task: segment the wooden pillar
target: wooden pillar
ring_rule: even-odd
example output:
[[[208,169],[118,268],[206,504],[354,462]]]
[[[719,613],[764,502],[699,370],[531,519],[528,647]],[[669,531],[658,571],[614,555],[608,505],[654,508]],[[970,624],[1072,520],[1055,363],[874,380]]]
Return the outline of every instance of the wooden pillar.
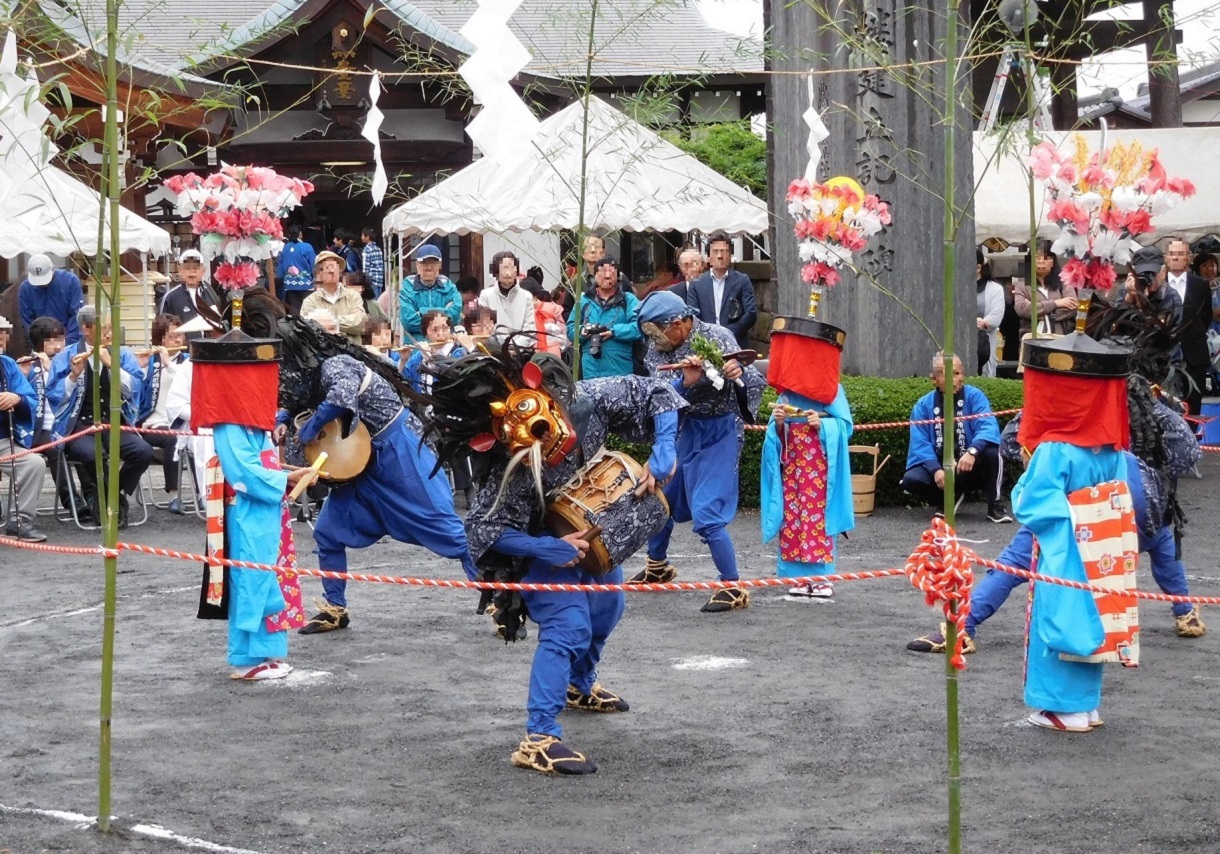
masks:
[[[1065,62],[1050,64],[1052,92],[1053,91],[1051,110],[1053,126],[1057,130],[1073,130],[1079,121],[1079,114],[1077,90],[1077,69],[1076,64]]]
[[[1145,43],[1146,54],[1149,62],[1148,85],[1152,128],[1173,128],[1182,126],[1182,109],[1176,49],[1176,33],[1172,0],[1142,0],[1144,20],[1153,26]]]

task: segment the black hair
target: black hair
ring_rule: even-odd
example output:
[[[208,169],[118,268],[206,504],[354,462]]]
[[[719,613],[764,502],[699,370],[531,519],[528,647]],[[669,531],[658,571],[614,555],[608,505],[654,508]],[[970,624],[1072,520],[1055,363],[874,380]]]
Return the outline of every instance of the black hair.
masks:
[[[1208,252],[1201,252],[1196,254],[1192,262],[1191,267],[1192,272],[1202,277],[1201,269],[1203,265],[1209,261],[1214,262],[1218,261],[1216,255]]]
[[[501,262],[506,259],[512,260],[518,272],[520,272],[520,261],[514,253],[508,250],[504,250],[493,255],[489,267],[489,273],[494,278],[498,278],[499,275]]]
[[[301,226],[295,222],[289,225],[287,233],[290,240],[298,240],[302,232]]]
[[[453,326],[452,320],[445,311],[438,309],[432,309],[422,313],[420,321],[421,332],[426,338],[427,329],[437,317],[443,317],[451,330]]]
[[[153,346],[161,346],[164,340],[165,335],[169,332],[171,328],[182,324],[179,317],[175,315],[167,313],[163,313],[156,316],[152,321],[150,334],[151,340]]]
[[[977,279],[977,283],[983,283],[991,279],[991,270],[990,265],[981,247],[976,249],[976,264],[981,266]]]
[[[534,297],[544,302],[551,302],[552,298],[549,292],[543,287],[541,283],[532,277],[527,275],[525,279],[521,281],[520,285],[522,289],[529,293]]]
[[[391,325],[388,319],[381,317],[366,317],[361,328],[361,339],[363,344],[367,345],[372,343],[372,335],[382,329],[389,329]]]
[[[1040,255],[1044,255],[1050,258],[1053,263],[1052,269],[1045,278],[1047,290],[1062,290],[1059,272],[1060,268],[1059,258],[1051,251],[1051,240],[1040,239],[1035,242],[1033,251],[1029,252],[1026,259],[1024,272],[1026,282],[1029,286],[1032,299],[1037,289],[1036,259]]]
[[[458,279],[456,286],[460,293],[480,293],[481,287],[477,279],[472,276],[466,276]]]
[[[40,316],[33,321],[27,331],[27,336],[32,350],[40,352],[44,350],[45,342],[50,339],[66,337],[66,330],[63,324],[55,318],[47,316]]]
[[[540,266],[534,265],[529,268],[526,272],[527,277],[532,278],[541,285],[544,283],[544,274]]]
[[[603,256],[594,263],[594,270],[595,274],[601,267],[608,265],[613,265],[616,269],[619,269],[618,260],[611,256]]]
[[[361,234],[368,237],[372,241],[376,241],[377,234],[374,228],[370,226],[366,226],[361,229]]]
[[[722,231],[716,231],[708,238],[708,250],[716,243],[722,242],[729,245],[730,253],[732,250],[732,240],[726,232]]]
[[[349,271],[342,274],[341,279],[344,287],[353,287],[358,285],[361,290],[361,298],[365,301],[375,299],[376,297],[373,291],[371,280],[363,273],[359,271]]]

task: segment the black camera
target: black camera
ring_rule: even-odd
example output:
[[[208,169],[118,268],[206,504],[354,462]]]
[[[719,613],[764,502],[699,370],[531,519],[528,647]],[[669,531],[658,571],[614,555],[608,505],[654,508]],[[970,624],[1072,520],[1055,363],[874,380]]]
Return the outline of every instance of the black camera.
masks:
[[[581,329],[582,340],[587,341],[587,351],[590,356],[594,358],[600,358],[602,354],[603,339],[601,337],[602,334],[610,330],[607,327],[595,324],[584,324]]]
[[[1157,274],[1153,272],[1135,272],[1135,284],[1136,290],[1140,293],[1146,293],[1156,280]]]

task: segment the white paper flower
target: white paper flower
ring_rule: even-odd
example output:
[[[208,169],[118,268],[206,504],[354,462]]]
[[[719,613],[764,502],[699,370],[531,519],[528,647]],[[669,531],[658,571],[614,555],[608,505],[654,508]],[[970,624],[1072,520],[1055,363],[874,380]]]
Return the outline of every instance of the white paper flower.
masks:
[[[1082,257],[1089,252],[1089,241],[1087,236],[1077,235],[1070,232],[1063,231],[1053,244],[1051,248],[1052,253],[1060,256],[1067,255]]]
[[[1100,228],[1092,240],[1092,253],[1095,257],[1103,260],[1118,261],[1117,255],[1128,243],[1128,239],[1122,237],[1121,232],[1114,232],[1104,228]]]
[[[1098,193],[1094,192],[1088,192],[1080,195],[1077,203],[1087,211],[1094,211],[1099,210],[1103,202],[1102,196]]]
[[[1111,194],[1111,206],[1122,212],[1131,212],[1137,210],[1145,200],[1143,194],[1133,187],[1121,186],[1114,188]]]

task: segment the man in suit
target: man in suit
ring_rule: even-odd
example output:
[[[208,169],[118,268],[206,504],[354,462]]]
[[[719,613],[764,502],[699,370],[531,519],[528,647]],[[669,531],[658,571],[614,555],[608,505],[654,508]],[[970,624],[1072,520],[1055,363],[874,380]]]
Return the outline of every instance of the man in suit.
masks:
[[[732,258],[732,245],[729,236],[723,232],[716,232],[709,239],[708,259],[710,270],[688,285],[687,302],[703,322],[721,325],[732,332],[740,347],[747,348],[749,335],[757,317],[756,301],[751,280],[743,273],[730,269]]]
[[[217,309],[217,298],[208,286],[202,283],[204,268],[203,258],[199,250],[189,249],[181,253],[178,263],[178,275],[181,282],[166,292],[161,304],[159,314],[176,316],[181,323],[195,320],[199,315],[198,306],[205,303],[213,309]],[[194,340],[204,337],[202,332],[186,334],[187,340]]]
[[[1181,341],[1182,351],[1187,373],[1193,384],[1186,397],[1191,415],[1197,416],[1200,412],[1205,383],[1210,367],[1207,333],[1211,320],[1211,292],[1208,282],[1190,271],[1191,254],[1188,243],[1181,239],[1173,239],[1164,255],[1167,272],[1165,287],[1173,289],[1181,298],[1183,307],[1182,321],[1185,328]]]
[[[678,254],[678,267],[683,277],[682,281],[670,286],[668,290],[677,295],[685,302],[687,298],[690,283],[703,274],[704,270],[704,260],[699,250],[694,247],[687,247]]]

